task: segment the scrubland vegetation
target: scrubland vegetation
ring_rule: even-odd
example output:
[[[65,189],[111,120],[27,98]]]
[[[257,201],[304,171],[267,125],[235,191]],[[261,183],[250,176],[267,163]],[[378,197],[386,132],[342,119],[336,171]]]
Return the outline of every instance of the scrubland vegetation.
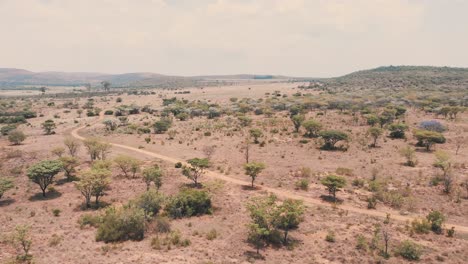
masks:
[[[0,99],[0,212],[0,263],[88,263],[92,261],[107,263],[125,262],[146,263],[158,262],[177,263],[359,263],[402,263],[407,261],[461,263],[468,259],[468,98],[466,70],[455,69],[387,67],[336,78],[303,82],[249,82],[237,86],[173,89],[117,89],[110,83],[102,83],[102,92],[84,93],[73,97],[46,96]]]

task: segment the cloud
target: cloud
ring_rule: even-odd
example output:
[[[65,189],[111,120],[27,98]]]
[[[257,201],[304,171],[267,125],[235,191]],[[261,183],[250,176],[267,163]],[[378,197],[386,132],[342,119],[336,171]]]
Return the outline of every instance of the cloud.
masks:
[[[35,70],[95,71],[106,72],[150,71],[183,75],[250,72],[301,75],[332,75],[343,74],[362,67],[370,67],[391,63],[407,63],[418,64],[424,62],[425,55],[431,51],[430,47],[414,51],[406,50],[408,46],[428,45],[422,42],[429,40],[437,33],[426,26],[442,18],[438,17],[432,1],[388,0],[182,0],[0,0],[0,30],[3,34],[0,52],[0,58],[4,67],[20,67]],[[459,8],[462,3],[453,4],[453,8]]]

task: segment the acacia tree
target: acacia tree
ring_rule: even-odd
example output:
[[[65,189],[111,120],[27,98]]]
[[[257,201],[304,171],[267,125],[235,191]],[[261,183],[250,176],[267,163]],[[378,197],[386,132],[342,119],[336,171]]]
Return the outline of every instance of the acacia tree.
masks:
[[[110,151],[111,145],[107,143],[103,142],[96,138],[86,138],[83,143],[89,154],[92,161],[97,160],[105,160],[106,157],[109,151]]]
[[[302,125],[306,131],[306,132],[305,136],[310,138],[315,137],[317,137],[319,132],[322,128],[322,124],[319,122],[313,119],[309,119],[309,120],[303,122]]]
[[[66,137],[64,140],[64,144],[68,150],[70,156],[75,157],[77,154],[81,145],[79,141],[78,140],[71,137]]]
[[[250,132],[250,136],[254,138],[254,143],[257,144],[259,143],[258,138],[262,137],[263,136],[263,132],[259,129],[258,128],[254,128],[249,131]]]
[[[75,157],[71,157],[67,156],[68,157],[60,157],[59,160],[62,164],[62,167],[64,171],[68,181],[72,180],[73,179],[73,175],[75,171],[75,168],[79,165],[79,161]]]
[[[54,130],[56,127],[56,125],[54,121],[50,119],[49,119],[45,121],[41,124],[41,125],[46,135],[50,135],[55,133]]]
[[[377,145],[377,141],[379,137],[383,134],[383,129],[376,127],[370,127],[367,132],[368,135],[373,138],[373,143],[371,145],[372,147],[376,147]]]
[[[104,90],[105,92],[106,90],[106,92],[110,90],[111,83],[107,81],[102,81],[101,84]]]
[[[27,176],[35,183],[39,185],[42,191],[43,197],[46,197],[46,190],[49,185],[53,183],[55,175],[59,173],[62,169],[62,163],[57,160],[45,160],[37,163],[33,165],[28,169]]]
[[[291,116],[291,120],[293,123],[295,130],[295,132],[299,132],[299,130],[301,126],[305,119],[305,116],[301,114],[298,114]]]
[[[4,193],[9,190],[15,187],[12,181],[8,179],[1,177],[0,178],[0,199],[1,199]]]
[[[147,187],[147,192],[150,188],[151,182],[153,182],[158,192],[162,184],[162,178],[163,174],[162,171],[159,166],[155,165],[155,166],[150,167],[143,170],[142,175],[143,175],[143,179]]]
[[[138,160],[129,156],[123,155],[118,155],[114,160],[115,163],[120,170],[121,170],[125,177],[128,177],[131,172],[133,178],[134,178],[139,169],[141,162]]]
[[[304,220],[303,216],[305,209],[302,201],[290,199],[285,199],[282,204],[278,206],[274,212],[273,219],[273,225],[277,228],[284,231],[283,242],[285,244],[287,244],[287,237],[290,230],[298,228],[300,223]]]
[[[322,179],[321,180],[322,185],[326,186],[328,191],[329,191],[329,194],[333,196],[333,199],[336,203],[336,192],[338,191],[346,185],[346,181],[343,177],[335,175],[328,175],[328,176]]]
[[[448,153],[439,150],[435,152],[436,159],[434,163],[434,166],[441,169],[442,173],[442,180],[444,187],[444,193],[449,194],[452,190],[453,185],[454,181],[454,178],[451,172],[452,167],[452,163],[450,155]]]
[[[253,189],[254,185],[254,182],[256,178],[265,168],[266,167],[264,163],[256,162],[252,162],[244,164],[245,174],[251,177],[251,186]]]
[[[110,183],[110,178],[111,172],[107,170],[103,169],[93,169],[82,172],[80,176],[80,180],[75,183],[76,188],[81,192],[85,199],[86,207],[89,208],[91,207],[91,197],[95,197],[96,206],[99,206],[99,198],[105,194],[105,190],[107,190]]]
[[[427,151],[430,151],[432,146],[435,144],[442,144],[446,142],[446,140],[444,136],[440,133],[435,131],[423,130],[415,130],[414,135],[418,141],[417,145],[425,147]]]
[[[194,182],[195,186],[198,186],[198,180],[200,176],[204,174],[205,170],[206,169],[210,166],[209,161],[207,158],[194,158],[187,161],[188,162],[190,166],[185,166],[185,164],[182,168],[182,171],[183,175]]]
[[[327,130],[325,131],[321,131],[319,134],[320,137],[324,139],[325,143],[322,147],[322,148],[327,150],[332,149],[336,149],[336,143],[340,141],[347,141],[349,137],[347,136],[349,135],[344,132],[336,130]]]

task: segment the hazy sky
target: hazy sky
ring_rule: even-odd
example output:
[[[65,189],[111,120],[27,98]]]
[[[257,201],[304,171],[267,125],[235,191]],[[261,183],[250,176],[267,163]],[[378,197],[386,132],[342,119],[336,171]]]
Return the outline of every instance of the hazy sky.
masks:
[[[179,75],[262,73],[320,77],[342,75],[352,71],[384,65],[441,65],[468,67],[468,1],[456,0],[223,0],[0,0],[0,67],[24,68],[35,71],[93,71],[109,73],[135,72],[140,71]]]

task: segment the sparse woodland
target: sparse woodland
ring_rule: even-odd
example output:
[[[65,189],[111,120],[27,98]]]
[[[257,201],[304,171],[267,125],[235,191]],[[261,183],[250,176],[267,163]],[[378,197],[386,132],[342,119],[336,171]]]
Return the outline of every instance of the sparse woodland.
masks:
[[[101,92],[86,90],[72,95],[58,94],[0,99],[0,258],[0,263],[116,263],[120,261],[142,263],[403,263],[410,261],[425,263],[465,263],[468,255],[468,73],[459,69],[399,67],[384,67],[331,79],[264,82],[260,81],[214,87],[115,88],[108,82],[102,82]]]

